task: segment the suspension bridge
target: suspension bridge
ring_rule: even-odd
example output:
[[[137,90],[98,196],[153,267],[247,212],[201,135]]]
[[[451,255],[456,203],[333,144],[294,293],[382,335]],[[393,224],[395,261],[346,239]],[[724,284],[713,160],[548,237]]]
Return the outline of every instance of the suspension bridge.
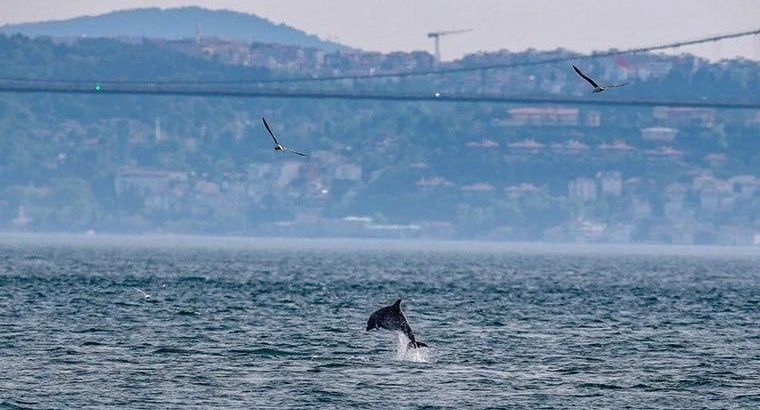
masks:
[[[251,87],[208,85],[154,84],[88,83],[11,83],[0,80],[0,92],[107,95],[193,96],[200,97],[274,98],[294,99],[392,101],[398,102],[485,103],[556,104],[602,106],[651,107],[660,106],[673,107],[729,109],[760,109],[760,100],[748,101],[673,100],[649,99],[623,99],[604,96],[571,97],[485,94],[452,94],[373,92],[332,91],[275,89]]]
[[[270,84],[303,83],[319,83],[329,81],[360,80],[425,76],[433,76],[564,63],[622,55],[658,51],[755,35],[760,35],[760,29],[756,29],[658,45],[600,52],[585,55],[565,56],[544,59],[497,64],[442,68],[431,70],[420,70],[317,77],[313,76],[235,80],[130,80],[108,81],[38,78],[0,78],[0,93],[42,93],[65,94],[182,96],[256,98],[315,99],[366,100],[380,101],[494,103],[591,105],[604,106],[652,107],[657,106],[729,109],[760,109],[760,100],[730,101],[669,99],[625,99],[607,96],[546,96],[469,93],[433,93],[343,91],[287,88],[280,86],[276,88]]]

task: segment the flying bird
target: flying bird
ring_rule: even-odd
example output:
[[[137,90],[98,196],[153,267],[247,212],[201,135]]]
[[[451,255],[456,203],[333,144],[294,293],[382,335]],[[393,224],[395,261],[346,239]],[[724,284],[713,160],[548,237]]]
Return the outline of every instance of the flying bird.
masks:
[[[615,88],[624,86],[630,83],[630,80],[623,83],[615,85],[600,85],[580,71],[575,65],[572,66],[576,73],[592,85],[594,88],[592,92],[595,93],[599,93],[604,91],[610,88]]]
[[[384,307],[374,312],[368,320],[366,330],[369,331],[376,329],[385,329],[393,331],[400,331],[409,339],[408,348],[429,347],[425,344],[416,340],[413,332],[400,306],[402,300],[399,299],[392,305]]]
[[[274,142],[274,150],[277,151],[286,151],[301,156],[306,156],[308,155],[295,151],[294,151],[285,147],[281,144],[279,142],[276,138],[269,125],[264,117],[262,117],[262,122],[263,120],[264,125],[272,138]]]

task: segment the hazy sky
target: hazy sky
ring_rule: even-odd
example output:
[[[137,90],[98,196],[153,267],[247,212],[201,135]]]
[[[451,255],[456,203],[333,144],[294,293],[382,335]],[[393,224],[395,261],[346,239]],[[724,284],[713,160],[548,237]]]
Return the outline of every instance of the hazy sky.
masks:
[[[442,39],[442,54],[445,59],[452,59],[467,53],[502,49],[521,50],[528,48],[547,49],[563,47],[582,52],[613,47],[641,46],[724,33],[760,28],[760,0],[554,0],[246,0],[0,0],[0,24],[66,18],[82,15],[93,15],[119,9],[154,6],[167,7],[194,5],[217,9],[228,9],[254,13],[278,23],[282,22],[311,33],[362,49],[383,51],[404,50],[432,50],[432,41],[425,36],[428,31],[473,28],[473,32]],[[749,38],[691,47],[686,50],[709,58],[743,56],[760,59],[760,35]]]

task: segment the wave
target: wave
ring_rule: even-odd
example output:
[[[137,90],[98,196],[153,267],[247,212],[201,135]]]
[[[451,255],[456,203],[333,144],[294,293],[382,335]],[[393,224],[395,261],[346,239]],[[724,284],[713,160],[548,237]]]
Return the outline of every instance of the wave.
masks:
[[[186,355],[201,354],[206,354],[203,352],[198,350],[190,349],[185,349],[170,347],[162,347],[153,351],[154,354],[182,354]]]
[[[270,358],[275,357],[288,356],[292,356],[296,354],[291,352],[272,348],[255,348],[253,349],[234,349],[228,350],[232,353],[244,355],[250,355]]]
[[[37,403],[29,403],[18,401],[10,401],[4,400],[0,402],[0,409],[5,410],[22,410],[31,409],[34,407],[26,407],[23,405],[32,405]]]
[[[396,354],[395,356],[396,360],[412,362],[425,363],[433,362],[432,356],[430,348],[407,348],[410,341],[405,335],[399,332],[396,332],[397,335],[396,340],[397,343],[396,348]]]
[[[582,383],[578,385],[578,387],[583,388],[592,388],[606,390],[615,390],[624,389],[624,387],[612,384],[599,383],[589,382],[585,382],[587,383]]]
[[[88,328],[72,330],[72,333],[78,334],[93,333],[109,333],[113,332],[109,329],[94,327],[90,327]]]

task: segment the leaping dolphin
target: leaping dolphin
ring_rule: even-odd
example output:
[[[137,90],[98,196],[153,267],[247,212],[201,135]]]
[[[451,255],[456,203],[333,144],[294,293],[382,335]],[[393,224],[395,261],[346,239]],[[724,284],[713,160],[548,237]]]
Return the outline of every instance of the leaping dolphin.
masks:
[[[600,85],[592,79],[580,71],[575,65],[572,66],[576,73],[592,85],[594,88],[592,92],[595,93],[599,93],[604,91],[610,88],[615,88],[624,86],[630,83],[630,80],[623,83],[614,85]]]
[[[380,309],[371,314],[368,321],[366,330],[383,329],[402,332],[410,341],[408,347],[412,348],[425,347],[429,347],[424,343],[416,341],[414,334],[400,306],[402,300],[398,299],[393,305],[387,306]]]

